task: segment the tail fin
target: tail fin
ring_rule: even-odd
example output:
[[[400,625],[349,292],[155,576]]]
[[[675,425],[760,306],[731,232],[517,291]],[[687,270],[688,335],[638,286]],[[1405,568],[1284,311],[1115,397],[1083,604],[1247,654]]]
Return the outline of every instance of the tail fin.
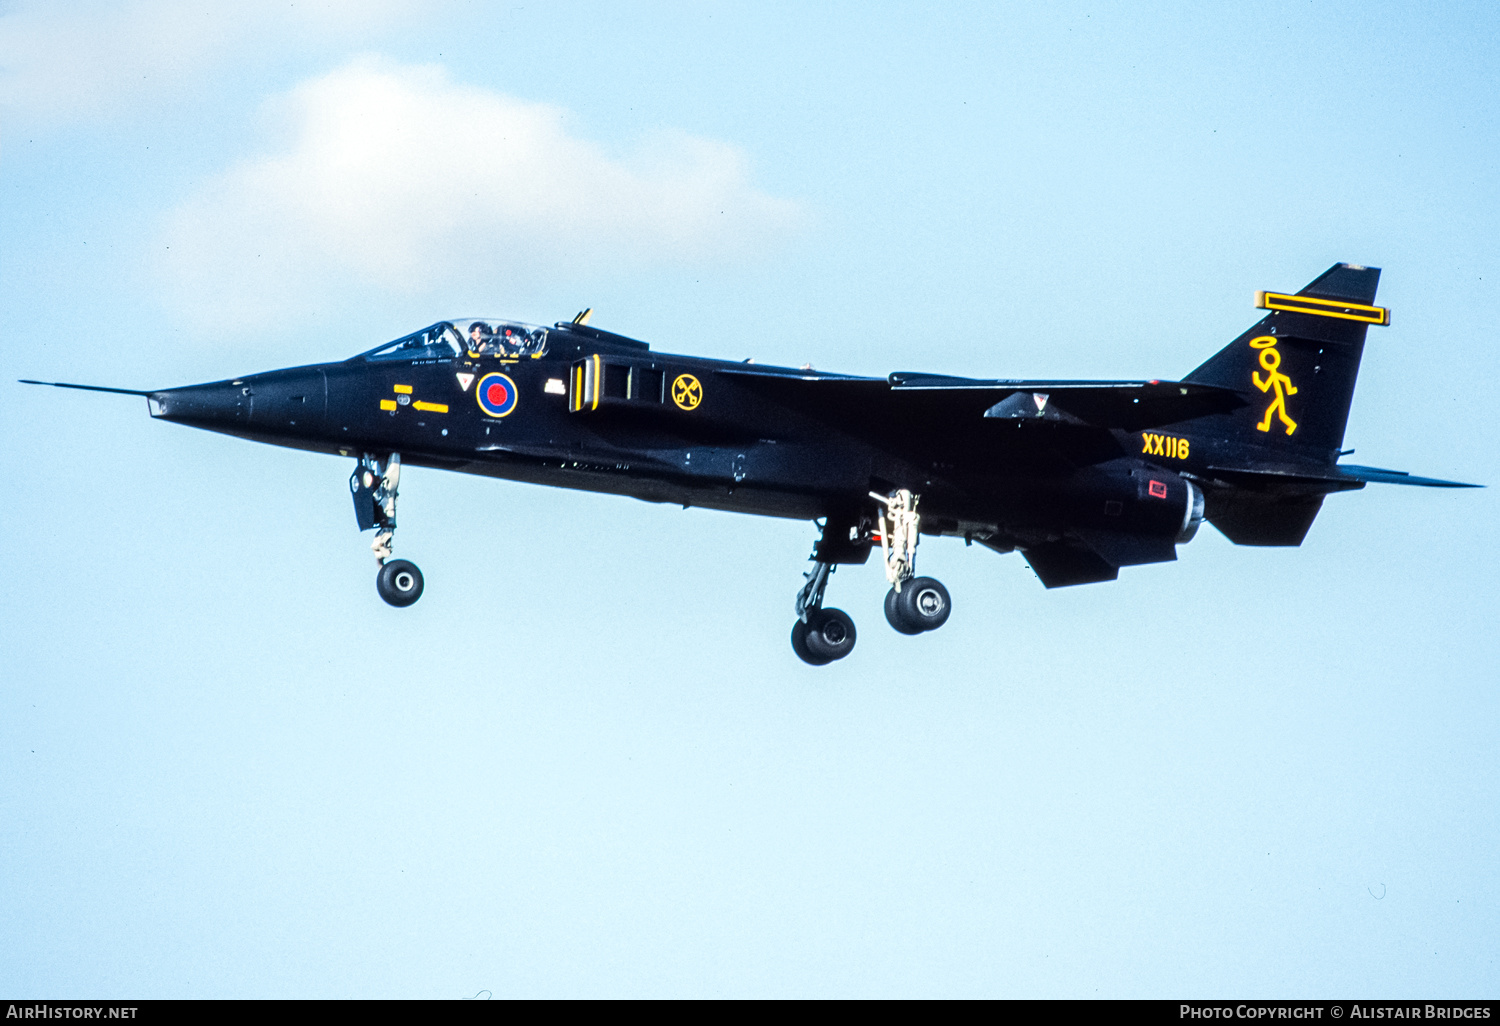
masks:
[[[1233,440],[1275,451],[1290,461],[1334,462],[1341,447],[1368,325],[1389,323],[1389,312],[1373,305],[1381,269],[1338,263],[1294,295],[1259,292],[1256,304],[1270,312],[1250,329],[1186,377],[1185,381],[1236,389],[1251,399],[1249,407],[1224,415],[1222,428]]]

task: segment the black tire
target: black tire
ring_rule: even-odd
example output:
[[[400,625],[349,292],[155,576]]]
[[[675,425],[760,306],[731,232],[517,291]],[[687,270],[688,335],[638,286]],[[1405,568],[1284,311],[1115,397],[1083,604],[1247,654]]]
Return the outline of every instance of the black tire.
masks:
[[[899,633],[906,635],[915,635],[921,633],[923,628],[908,621],[899,603],[900,596],[893,587],[887,593],[884,603],[884,610],[886,618],[891,627]],[[903,592],[907,589],[903,586]]]
[[[794,622],[791,634],[791,643],[794,651],[800,659],[812,666],[819,666],[824,665],[832,660],[815,656],[808,648],[807,639],[807,624],[800,619]]]
[[[922,631],[936,630],[945,624],[951,612],[951,599],[945,587],[934,578],[918,577],[904,583],[896,604],[904,621]]]
[[[381,598],[390,605],[397,607],[406,607],[416,602],[422,595],[424,584],[422,573],[417,566],[409,561],[397,559],[386,562],[380,569],[377,575],[377,590]]]
[[[829,661],[841,659],[847,656],[855,646],[857,634],[854,623],[846,613],[837,609],[822,609],[809,616],[806,635],[806,644],[809,651],[815,657]]]

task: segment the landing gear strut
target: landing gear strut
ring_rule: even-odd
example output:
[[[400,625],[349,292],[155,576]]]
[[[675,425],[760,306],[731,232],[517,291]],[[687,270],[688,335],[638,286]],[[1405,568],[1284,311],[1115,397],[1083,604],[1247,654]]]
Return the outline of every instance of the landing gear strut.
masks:
[[[824,520],[822,535],[811,557],[813,565],[796,600],[797,620],[791,631],[791,644],[798,657],[810,665],[823,665],[849,655],[855,645],[856,631],[852,619],[840,609],[823,608],[823,600],[830,576],[838,564],[866,563],[876,537],[880,543],[887,578],[891,586],[884,605],[887,621],[901,634],[914,635],[942,627],[951,613],[951,599],[944,585],[932,578],[915,576],[915,554],[920,536],[920,515],[916,512],[919,498],[905,488],[886,495],[870,492],[879,509],[872,519],[866,506],[863,511],[847,509]]]
[[[823,607],[823,600],[830,576],[838,564],[859,564],[867,562],[872,545],[868,514],[861,515],[857,510],[836,511],[824,520],[822,532],[811,557],[814,567],[805,575],[806,582],[798,595],[795,606],[797,620],[792,629],[791,640],[793,649],[800,658],[811,665],[823,665],[845,657],[853,650],[857,635],[853,620],[841,610]]]
[[[805,575],[807,582],[799,593],[796,602],[797,619],[792,628],[791,641],[794,651],[804,662],[816,666],[844,658],[854,649],[857,633],[852,619],[840,609],[822,607],[823,595],[835,564],[814,560],[813,569]]]
[[[377,532],[371,547],[380,569],[377,575],[377,590],[381,598],[392,606],[401,607],[409,606],[420,598],[424,585],[422,574],[416,565],[406,560],[391,560],[392,554],[400,473],[400,455],[394,452],[384,459],[374,454],[363,453],[349,483],[360,531],[374,528]]]
[[[889,496],[869,493],[882,508],[876,517],[887,577],[891,586],[884,603],[885,615],[891,626],[901,634],[913,635],[936,629],[946,622],[951,611],[951,599],[945,587],[933,578],[915,576],[915,554],[919,539],[920,516],[916,511],[918,497],[902,488]]]

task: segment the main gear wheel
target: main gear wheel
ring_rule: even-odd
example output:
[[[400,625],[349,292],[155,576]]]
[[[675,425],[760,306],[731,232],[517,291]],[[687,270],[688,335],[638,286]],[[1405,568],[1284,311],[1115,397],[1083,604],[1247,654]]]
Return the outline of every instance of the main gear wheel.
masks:
[[[937,629],[946,622],[951,612],[951,599],[945,587],[935,579],[927,577],[914,577],[902,583],[898,592],[894,587],[888,592],[884,605],[885,615],[891,626],[900,633],[913,635]]]
[[[797,655],[811,665],[822,665],[844,658],[852,652],[858,636],[853,620],[842,610],[830,608],[809,611],[807,621],[797,620],[792,629],[792,646]]]

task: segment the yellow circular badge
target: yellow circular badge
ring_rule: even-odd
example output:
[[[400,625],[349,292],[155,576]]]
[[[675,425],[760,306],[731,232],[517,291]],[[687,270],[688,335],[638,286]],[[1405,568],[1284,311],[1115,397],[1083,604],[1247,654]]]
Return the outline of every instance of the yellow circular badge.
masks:
[[[673,402],[682,409],[689,411],[698,407],[702,401],[703,395],[702,387],[697,378],[689,374],[681,374],[673,381],[671,391]]]

